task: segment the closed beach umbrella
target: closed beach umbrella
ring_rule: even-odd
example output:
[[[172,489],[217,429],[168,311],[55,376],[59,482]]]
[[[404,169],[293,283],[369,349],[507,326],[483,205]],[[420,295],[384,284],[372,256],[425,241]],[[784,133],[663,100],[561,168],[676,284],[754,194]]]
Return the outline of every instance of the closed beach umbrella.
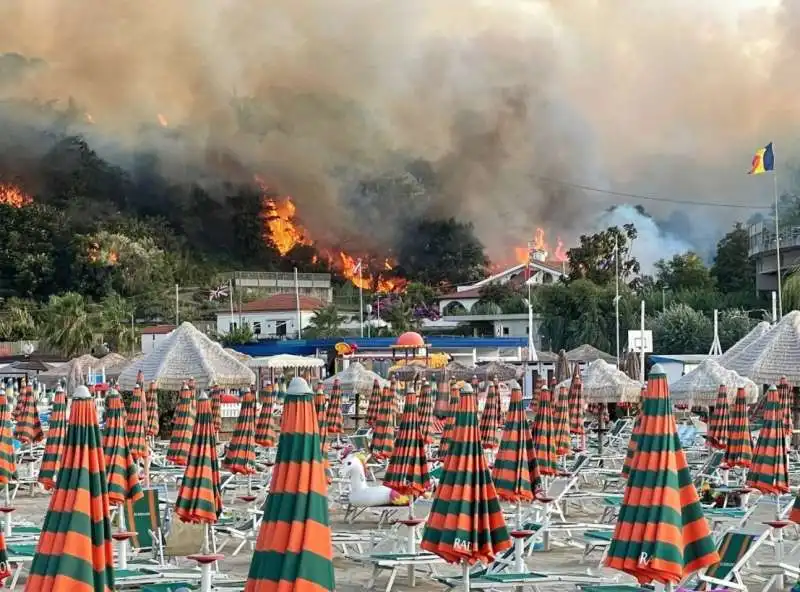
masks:
[[[369,398],[366,419],[367,425],[374,428],[377,420],[381,396],[381,386],[377,379],[374,379],[372,389]]]
[[[455,424],[456,415],[459,405],[460,398],[457,383],[453,382],[450,385],[449,410],[445,422],[439,445],[438,458],[443,459],[448,455],[450,441]]]
[[[501,499],[517,503],[524,501],[531,501],[541,485],[530,430],[523,405],[522,392],[519,384],[515,382],[512,386],[510,403],[500,444],[492,472],[492,476],[497,494]]]
[[[786,434],[790,435],[793,430],[792,399],[792,388],[785,376],[781,376],[777,387],[779,392],[780,398],[784,421],[784,429]]]
[[[582,389],[582,381],[579,367],[576,363],[576,367],[573,371],[568,395],[569,403],[569,407],[570,433],[581,436],[585,434],[584,421],[584,403]]]
[[[105,464],[95,404],[87,388],[80,386],[73,393],[69,420],[61,462],[35,553],[29,569],[25,590],[31,592],[40,592],[68,590],[90,590],[94,592],[111,592],[114,588],[113,556]]]
[[[538,392],[536,407],[536,412],[531,429],[533,442],[536,453],[536,460],[539,472],[543,476],[555,475],[557,471],[556,462],[556,446],[553,422],[553,412],[549,390],[543,386]]]
[[[261,408],[256,422],[255,431],[255,440],[256,444],[266,447],[274,445],[270,431],[271,426],[273,419],[273,410],[276,397],[271,384],[268,384],[266,388],[263,392]]]
[[[139,480],[137,466],[130,452],[127,439],[126,426],[125,407],[117,390],[111,389],[105,399],[106,405],[105,428],[102,443],[107,475],[108,489],[108,496],[110,505],[122,504],[125,500],[136,501],[144,496]]]
[[[179,395],[179,400],[176,406],[173,419],[173,426],[167,454],[167,460],[178,466],[186,466],[188,458],[191,439],[195,421],[195,408],[194,393],[189,389],[188,384],[184,383]]]
[[[146,432],[148,423],[146,413],[146,403],[144,391],[138,383],[133,390],[127,417],[127,424],[128,442],[131,454],[136,461],[147,458],[148,454],[148,447],[146,437]]]
[[[441,385],[434,380],[433,383],[433,390],[432,394],[434,398],[434,417],[438,419],[444,419],[449,416],[450,404],[450,392],[447,382],[443,382]]]
[[[55,484],[55,476],[58,469],[60,456],[63,449],[67,418],[66,413],[66,393],[60,385],[56,390],[53,400],[46,442],[38,477],[38,482],[47,490],[52,489]]]
[[[146,393],[147,415],[148,421],[147,432],[147,436],[152,437],[157,437],[160,429],[159,420],[159,414],[158,395],[155,381],[151,381]]]
[[[606,566],[625,572],[633,576],[642,584],[655,581],[663,584],[680,582],[687,575],[718,562],[719,557],[699,500],[677,433],[670,400],[666,374],[660,365],[655,365],[650,372],[647,390],[643,394],[640,430],[632,460],[616,527],[604,562]]]
[[[215,434],[217,436],[222,426],[221,409],[221,400],[223,389],[215,385],[211,387],[210,393],[210,397],[212,416],[212,427]],[[195,391],[193,381],[190,381],[189,387],[193,394]]]
[[[725,450],[727,446],[729,431],[729,409],[727,395],[727,389],[725,385],[720,385],[712,416],[711,416],[708,428],[707,439],[710,445],[714,448],[721,450]]]
[[[4,390],[0,389],[0,485],[4,484],[7,485],[13,479],[16,472],[15,454],[13,444],[11,421],[11,410]]]
[[[382,483],[404,495],[416,497],[424,493],[430,484],[430,480],[424,445],[419,429],[417,407],[417,395],[412,389],[406,393],[404,408],[397,434],[394,448]]]
[[[378,416],[373,432],[371,444],[371,452],[374,457],[378,459],[385,459],[391,457],[394,447],[394,404],[392,391],[388,388],[383,388]]]
[[[214,432],[210,398],[202,392],[197,401],[197,414],[191,441],[189,457],[177,496],[175,512],[182,521],[192,523],[215,523],[222,510],[218,461],[216,449],[216,436]]]
[[[571,449],[571,441],[569,429],[569,408],[568,391],[565,386],[557,387],[558,396],[554,402],[554,437],[557,456],[563,456],[569,453]]]
[[[487,389],[487,394],[483,412],[480,419],[479,431],[482,444],[484,449],[495,449],[498,445],[498,438],[497,433],[500,427],[500,398],[495,385],[490,383]]]
[[[20,395],[19,402],[19,410],[17,416],[17,422],[14,431],[14,437],[22,443],[33,443],[41,441],[44,437],[36,402],[31,386],[27,386]]]
[[[432,440],[432,427],[434,399],[430,384],[426,381],[423,385],[419,401],[419,420],[420,434],[425,445],[430,444]]]
[[[738,387],[730,416],[728,440],[724,459],[724,463],[731,467],[736,466],[747,468],[751,467],[753,453],[750,429],[749,425],[747,395],[744,387]]]
[[[631,465],[637,446],[637,441],[641,432],[642,417],[643,416],[641,412],[636,416],[626,452],[626,454],[621,472],[622,477],[627,480],[631,469]],[[645,397],[647,389],[646,384],[642,389],[640,400]]]
[[[236,425],[223,462],[224,466],[234,474],[250,475],[256,473],[255,462],[255,437],[256,394],[250,389],[245,389],[241,399],[240,410]]]
[[[341,385],[337,378],[333,384],[328,402],[326,420],[328,434],[338,434],[342,433],[343,424],[341,390]]]
[[[494,485],[489,472],[480,440],[474,391],[468,385],[462,389],[458,407],[455,413],[455,421],[449,453],[444,461],[443,471],[423,533],[421,547],[452,563],[460,562],[469,565],[479,562],[489,563],[493,561],[498,553],[510,548],[511,542]]]
[[[768,388],[763,422],[753,456],[752,466],[748,472],[746,485],[765,494],[780,495],[789,491],[788,480],[787,457],[784,408],[777,388],[773,385]]]
[[[314,404],[320,429],[326,425],[326,397],[323,384],[320,380],[317,385],[316,391],[314,395]]]
[[[250,565],[245,592],[287,591],[310,592],[335,590],[331,535],[328,512],[327,484],[324,472],[317,416],[310,387],[302,378],[294,377],[285,396],[281,430],[269,494],[263,508],[263,519]]]

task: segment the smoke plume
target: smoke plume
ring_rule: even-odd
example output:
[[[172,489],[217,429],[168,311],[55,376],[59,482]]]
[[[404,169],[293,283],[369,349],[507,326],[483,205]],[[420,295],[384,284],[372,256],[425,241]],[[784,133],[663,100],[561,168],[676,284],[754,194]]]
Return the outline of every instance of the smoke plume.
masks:
[[[758,2],[664,0],[437,0],[272,0],[183,0],[134,2],[19,0],[0,4],[0,52],[16,52],[33,61],[10,73],[0,71],[0,98],[72,101],[88,115],[80,130],[100,153],[124,166],[134,148],[158,151],[166,173],[175,180],[247,179],[257,172],[279,191],[293,196],[304,223],[314,235],[352,233],[378,241],[385,234],[371,223],[376,204],[354,198],[352,180],[404,169],[412,161],[429,161],[437,180],[436,190],[418,205],[420,215],[446,215],[472,221],[495,258],[529,239],[538,225],[548,229],[551,244],[559,234],[568,246],[578,234],[593,230],[600,212],[627,199],[574,187],[578,185],[679,199],[768,204],[772,188],[764,179],[745,176],[754,149],[774,139],[779,165],[796,155],[796,146],[788,143],[800,114],[793,69],[798,54],[796,2]],[[750,212],[642,201],[656,220],[666,220],[677,211],[687,215],[678,243],[704,251],[733,220],[746,218]],[[640,244],[659,228],[640,228]]]

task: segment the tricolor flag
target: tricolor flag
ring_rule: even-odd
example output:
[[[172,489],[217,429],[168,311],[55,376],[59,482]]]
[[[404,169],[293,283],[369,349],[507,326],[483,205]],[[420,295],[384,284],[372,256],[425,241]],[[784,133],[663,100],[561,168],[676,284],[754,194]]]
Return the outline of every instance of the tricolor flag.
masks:
[[[774,170],[774,155],[772,142],[771,142],[756,152],[753,158],[750,171],[747,173],[752,175],[765,173],[765,172]]]
[[[224,297],[228,296],[229,293],[227,285],[222,285],[214,289],[209,290],[209,300],[215,300]]]

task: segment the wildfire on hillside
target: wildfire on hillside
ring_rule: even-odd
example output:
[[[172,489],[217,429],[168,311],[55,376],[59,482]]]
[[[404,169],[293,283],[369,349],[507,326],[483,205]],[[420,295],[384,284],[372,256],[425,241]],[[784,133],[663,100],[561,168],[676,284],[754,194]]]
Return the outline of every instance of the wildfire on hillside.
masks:
[[[255,181],[263,193],[262,202],[263,238],[272,243],[281,255],[287,255],[295,246],[312,244],[308,231],[296,219],[297,208],[290,196],[272,197],[265,181],[256,174]],[[380,271],[376,273],[370,271],[367,257],[361,257],[362,265],[359,275],[358,258],[342,250],[336,249],[320,248],[320,255],[325,258],[330,266],[357,287],[384,293],[399,292],[404,291],[407,281],[391,275],[395,263],[388,259],[383,260]]]
[[[0,182],[0,204],[8,205],[19,208],[32,203],[32,198],[16,185]]]
[[[544,228],[538,227],[535,231],[533,239],[529,246],[515,247],[515,259],[517,263],[526,263],[530,258],[529,248],[534,251],[538,251],[545,254],[545,261],[553,263],[559,263],[568,261],[568,257],[561,238],[557,237],[555,250],[551,250],[550,246],[547,241]]]
[[[119,255],[117,251],[112,248],[105,248],[95,242],[94,242],[89,245],[87,257],[90,262],[102,266],[112,267],[118,264],[119,260]]]

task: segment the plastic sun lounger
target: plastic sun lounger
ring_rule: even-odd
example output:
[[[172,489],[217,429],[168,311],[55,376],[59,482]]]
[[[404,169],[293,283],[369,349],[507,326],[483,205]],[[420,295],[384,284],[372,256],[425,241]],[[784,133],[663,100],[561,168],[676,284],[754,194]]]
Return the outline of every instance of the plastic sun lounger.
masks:
[[[15,544],[7,544],[8,563],[11,568],[12,574],[8,586],[9,590],[14,590],[21,574],[26,565],[32,562],[36,549],[36,544]]]
[[[397,576],[402,568],[411,568],[415,571],[419,568],[426,568],[431,576],[436,578],[435,566],[445,564],[445,560],[436,554],[424,551],[416,553],[373,553],[361,559],[373,564],[372,575],[366,588],[370,590],[374,588],[379,573],[384,570],[391,570],[384,592],[391,592],[393,586]]]

